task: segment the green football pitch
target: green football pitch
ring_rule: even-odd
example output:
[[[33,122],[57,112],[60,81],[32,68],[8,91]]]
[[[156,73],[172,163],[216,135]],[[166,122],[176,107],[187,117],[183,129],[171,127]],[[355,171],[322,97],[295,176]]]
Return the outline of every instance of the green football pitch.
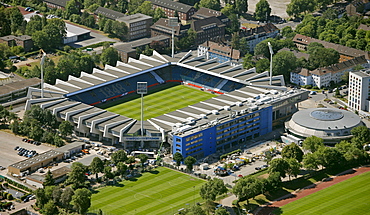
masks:
[[[108,186],[103,188],[97,189],[97,193],[92,195],[92,199],[91,203],[90,212],[96,213],[100,208],[104,214],[112,215],[135,214],[140,214],[145,215],[149,214],[153,215],[157,214],[172,215],[176,213],[179,209],[191,207],[194,203],[202,201],[199,192],[200,186],[206,182],[200,179],[191,177],[186,174],[162,167],[158,167],[152,172],[145,173],[140,177],[130,180],[120,182],[120,186]]]
[[[370,172],[367,172],[349,179],[307,196],[290,203],[274,211],[273,214],[296,215],[300,214],[304,215],[311,214],[318,215],[323,214],[327,215],[350,214],[352,215],[357,214],[361,215],[370,214],[370,188],[369,184],[370,176]]]
[[[188,106],[211,98],[216,96],[216,95],[196,89],[181,85],[179,85],[161,91],[150,94],[144,96],[144,120],[159,116]],[[108,111],[135,119],[140,120],[141,102],[141,98],[139,98],[126,102],[107,108]]]

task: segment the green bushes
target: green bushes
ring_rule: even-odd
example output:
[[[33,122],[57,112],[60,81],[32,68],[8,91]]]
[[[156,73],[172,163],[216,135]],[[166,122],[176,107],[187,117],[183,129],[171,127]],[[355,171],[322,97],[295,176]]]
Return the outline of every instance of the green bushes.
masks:
[[[21,189],[23,189],[18,191],[24,192],[25,191],[30,192],[31,192],[33,191],[29,188],[10,179],[9,178],[5,178],[5,181],[12,185],[14,185],[14,186],[19,188]],[[4,184],[4,186],[6,186],[5,184],[7,184],[8,183],[4,183]],[[25,190],[23,191],[21,190]]]

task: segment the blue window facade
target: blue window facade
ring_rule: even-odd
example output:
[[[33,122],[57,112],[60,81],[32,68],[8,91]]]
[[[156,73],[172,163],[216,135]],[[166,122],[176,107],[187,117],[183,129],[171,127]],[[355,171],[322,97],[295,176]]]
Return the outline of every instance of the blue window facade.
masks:
[[[222,151],[237,147],[248,147],[248,144],[251,144],[250,140],[268,133],[272,131],[272,106],[263,108],[254,112],[237,117],[200,131],[192,133],[186,136],[173,135],[173,153],[180,152],[184,158],[191,156],[199,159],[205,157],[218,151]]]

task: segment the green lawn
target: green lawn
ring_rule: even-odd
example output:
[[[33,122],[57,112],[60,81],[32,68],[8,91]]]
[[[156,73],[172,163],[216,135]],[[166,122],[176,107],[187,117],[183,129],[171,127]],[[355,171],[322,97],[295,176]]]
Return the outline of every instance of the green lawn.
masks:
[[[176,110],[211,98],[216,96],[216,95],[196,89],[181,85],[179,85],[161,91],[150,94],[144,96],[144,120],[159,116]],[[139,120],[140,120],[141,98],[140,98],[117,105],[107,108],[108,111],[122,115]]]
[[[98,208],[102,210],[104,214],[114,215],[131,214],[140,214],[145,215],[149,214],[153,215],[158,214],[174,214],[180,209],[190,207],[196,202],[202,201],[199,194],[199,190],[204,181],[200,179],[194,178],[182,173],[162,167],[158,167],[151,173],[144,173],[142,176],[130,181],[124,181],[120,183],[123,186],[108,186],[97,190],[97,193],[92,195],[92,204],[90,208],[90,212],[97,212]]]
[[[370,214],[370,188],[369,184],[370,176],[370,172],[367,172],[349,179],[317,192],[288,204],[272,212],[275,214],[293,215],[304,214],[304,215],[311,214],[319,215],[320,214],[330,215],[345,214]]]

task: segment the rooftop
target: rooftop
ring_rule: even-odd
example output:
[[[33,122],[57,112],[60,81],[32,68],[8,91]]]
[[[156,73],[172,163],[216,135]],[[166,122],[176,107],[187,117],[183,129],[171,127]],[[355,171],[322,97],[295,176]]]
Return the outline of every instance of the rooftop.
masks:
[[[116,19],[117,21],[124,22],[130,24],[128,23],[133,23],[146,20],[150,19],[153,17],[149,16],[139,13],[137,13],[132,15],[121,17]]]
[[[173,1],[169,0],[149,0],[151,1],[153,5],[157,5],[162,7],[172,9],[172,10],[176,10],[183,13],[187,13],[192,7],[192,6],[178,2]]]

